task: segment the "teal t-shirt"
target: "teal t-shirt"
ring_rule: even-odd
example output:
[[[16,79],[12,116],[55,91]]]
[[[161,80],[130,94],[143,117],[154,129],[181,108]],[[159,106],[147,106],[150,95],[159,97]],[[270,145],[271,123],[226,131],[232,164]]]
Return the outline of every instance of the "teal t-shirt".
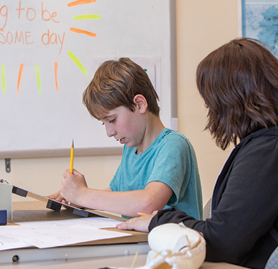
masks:
[[[202,194],[199,174],[195,152],[189,140],[182,134],[169,129],[165,128],[147,150],[140,155],[136,155],[137,147],[129,148],[124,145],[122,159],[115,175],[110,184],[111,191],[128,191],[145,189],[146,185],[151,182],[156,181],[162,182],[168,185],[173,191],[173,195],[169,200],[165,208],[169,207],[173,207],[178,210],[181,210],[193,217],[200,220],[202,219]]]

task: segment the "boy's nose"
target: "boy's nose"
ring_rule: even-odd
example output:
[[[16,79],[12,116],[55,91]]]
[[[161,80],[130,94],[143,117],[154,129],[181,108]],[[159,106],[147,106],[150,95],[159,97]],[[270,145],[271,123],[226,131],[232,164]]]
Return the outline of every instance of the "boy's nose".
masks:
[[[108,137],[111,137],[116,135],[116,131],[112,128],[107,126],[105,126],[106,128],[106,132]]]

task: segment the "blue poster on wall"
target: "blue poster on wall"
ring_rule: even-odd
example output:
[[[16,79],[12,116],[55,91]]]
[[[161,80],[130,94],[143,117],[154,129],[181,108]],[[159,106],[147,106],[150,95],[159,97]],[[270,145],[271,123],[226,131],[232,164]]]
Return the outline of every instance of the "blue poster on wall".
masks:
[[[278,54],[278,0],[267,1],[261,0],[242,0],[242,37],[248,37],[257,39],[264,43],[276,54]]]

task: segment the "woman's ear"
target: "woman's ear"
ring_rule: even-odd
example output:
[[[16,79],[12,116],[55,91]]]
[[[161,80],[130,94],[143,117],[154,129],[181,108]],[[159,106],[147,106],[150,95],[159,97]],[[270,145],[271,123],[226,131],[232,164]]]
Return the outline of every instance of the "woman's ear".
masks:
[[[141,113],[145,113],[147,110],[148,104],[146,99],[143,95],[139,94],[138,94],[134,96],[133,101],[135,105]]]

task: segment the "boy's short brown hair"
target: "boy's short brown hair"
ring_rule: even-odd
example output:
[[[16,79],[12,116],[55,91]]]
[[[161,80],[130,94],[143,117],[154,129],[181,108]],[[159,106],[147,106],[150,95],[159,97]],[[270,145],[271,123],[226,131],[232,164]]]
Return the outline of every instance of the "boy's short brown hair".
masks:
[[[125,106],[134,112],[135,106],[133,99],[135,95],[140,94],[146,98],[148,105],[148,111],[159,117],[158,96],[146,72],[137,64],[128,58],[120,58],[118,61],[114,60],[110,60],[103,63],[101,65],[97,70],[92,80],[86,89],[83,94],[83,102],[91,115],[97,119],[101,119],[107,112],[121,106]]]

